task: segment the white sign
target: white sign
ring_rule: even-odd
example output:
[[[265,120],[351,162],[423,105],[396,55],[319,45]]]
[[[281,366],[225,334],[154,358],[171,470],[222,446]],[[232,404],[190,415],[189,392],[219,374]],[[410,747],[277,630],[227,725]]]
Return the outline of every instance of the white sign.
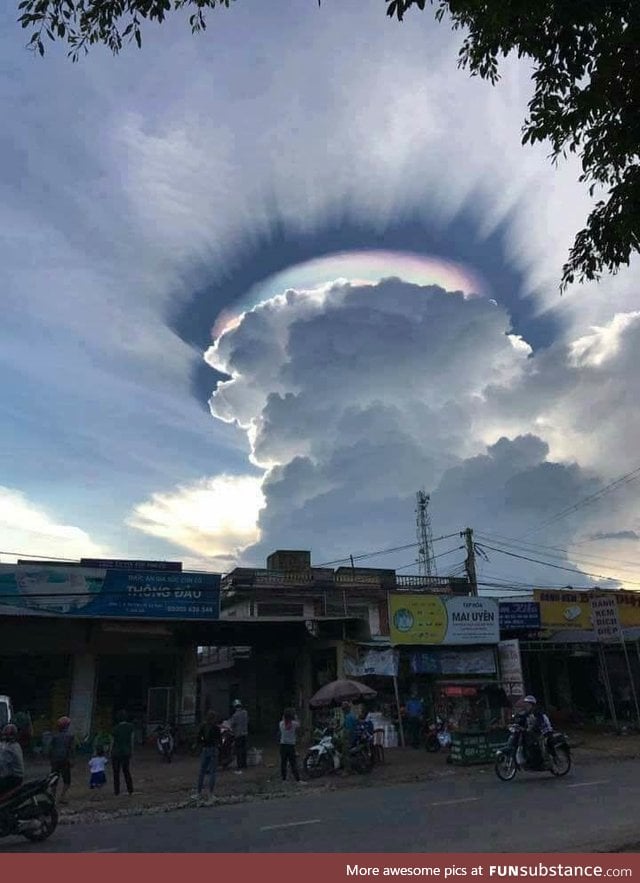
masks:
[[[621,640],[622,637],[619,619],[617,599],[612,595],[601,595],[590,598],[591,617],[594,630],[599,641],[604,642],[614,640]]]
[[[383,650],[358,648],[355,658],[345,653],[344,662],[344,669],[346,677],[358,677],[371,675],[395,677],[398,673],[398,652],[392,649]]]
[[[445,601],[448,620],[446,639],[447,644],[482,644],[499,643],[499,610],[497,601],[492,599],[464,597],[449,597]]]
[[[498,649],[502,683],[506,693],[512,696],[524,696],[524,682],[519,641],[516,639],[499,642]]]

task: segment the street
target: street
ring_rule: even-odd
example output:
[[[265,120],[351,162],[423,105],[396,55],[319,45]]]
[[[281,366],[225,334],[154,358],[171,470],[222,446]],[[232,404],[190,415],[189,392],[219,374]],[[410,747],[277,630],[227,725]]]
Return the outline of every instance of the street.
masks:
[[[85,825],[61,825],[48,843],[37,846],[16,840],[2,841],[1,851],[56,852],[464,852],[559,852],[605,850],[637,841],[637,807],[640,800],[640,767],[632,761],[605,761],[578,768],[563,780],[540,774],[521,774],[511,784],[498,781],[490,767],[476,770],[473,776],[458,777],[455,770],[436,781],[314,794],[301,792],[292,798],[186,810]]]

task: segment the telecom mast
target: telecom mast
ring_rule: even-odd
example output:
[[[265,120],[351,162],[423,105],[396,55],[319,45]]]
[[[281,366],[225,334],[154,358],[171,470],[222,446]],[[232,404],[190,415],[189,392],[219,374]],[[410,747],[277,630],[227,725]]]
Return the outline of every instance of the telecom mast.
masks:
[[[416,514],[416,529],[418,544],[418,568],[420,577],[432,577],[437,575],[433,545],[433,540],[429,508],[430,496],[423,491],[419,491],[416,496],[417,501]]]

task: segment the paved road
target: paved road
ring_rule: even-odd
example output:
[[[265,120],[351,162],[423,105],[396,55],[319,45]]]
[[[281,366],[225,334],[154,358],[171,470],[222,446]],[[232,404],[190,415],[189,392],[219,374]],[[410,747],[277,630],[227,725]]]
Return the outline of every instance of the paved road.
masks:
[[[489,768],[461,778],[454,770],[438,780],[418,784],[363,788],[331,793],[300,793],[295,798],[188,810],[90,825],[61,826],[49,842],[38,846],[7,840],[0,842],[0,851],[101,852],[486,852],[490,851],[559,852],[605,850],[637,840],[637,808],[640,801],[640,767],[635,761],[609,761],[578,769],[559,781],[548,775],[521,775],[512,783],[500,783]]]

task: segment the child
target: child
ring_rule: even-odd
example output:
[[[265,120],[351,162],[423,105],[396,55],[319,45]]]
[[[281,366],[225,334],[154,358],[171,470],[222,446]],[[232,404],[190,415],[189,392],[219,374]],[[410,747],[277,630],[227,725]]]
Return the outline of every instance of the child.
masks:
[[[100,788],[106,784],[106,773],[105,771],[108,761],[104,754],[104,748],[98,747],[95,755],[89,760],[89,768],[91,773],[89,786],[91,790]]]

